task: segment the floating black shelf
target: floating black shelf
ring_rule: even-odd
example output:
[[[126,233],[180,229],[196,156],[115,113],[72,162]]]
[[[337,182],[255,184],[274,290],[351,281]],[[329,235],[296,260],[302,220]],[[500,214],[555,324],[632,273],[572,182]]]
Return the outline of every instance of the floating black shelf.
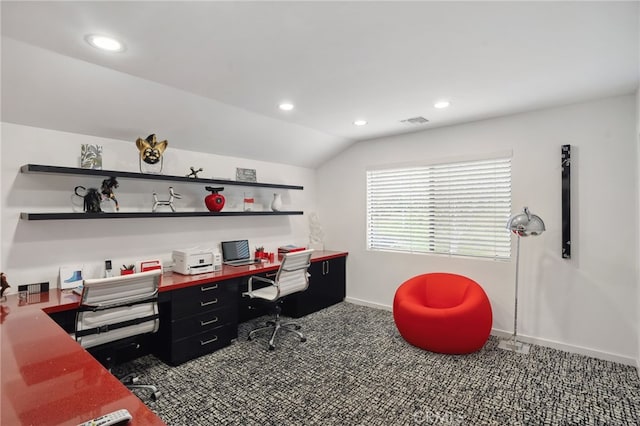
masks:
[[[56,166],[52,166],[32,164],[28,164],[21,167],[21,173],[42,173],[57,174],[78,175],[102,177],[114,177],[136,179],[150,180],[171,181],[176,182],[224,185],[231,185],[251,187],[259,187],[280,189],[303,190],[303,186],[254,182],[246,182],[216,179],[190,178],[191,177],[140,173],[110,170],[98,170]]]
[[[292,185],[248,182],[214,179],[193,178],[182,176],[161,175],[109,170],[100,170],[30,164],[21,166],[21,173],[34,173],[57,174],[76,175],[102,177],[113,177],[134,179],[168,181],[212,185],[229,185],[280,189],[303,190],[303,186]],[[155,218],[168,217],[196,217],[263,216],[296,215],[302,215],[303,211],[224,211],[220,212],[198,211],[190,212],[126,212],[78,213],[21,213],[21,219],[30,221],[41,220],[62,220],[95,219]]]
[[[266,216],[289,215],[302,215],[303,211],[239,211],[217,212],[206,212],[201,212],[120,212],[116,213],[112,212],[92,213],[21,213],[21,219],[30,221],[41,220],[65,220],[98,219],[153,218],[168,217],[200,217],[207,216],[211,217],[226,216]]]

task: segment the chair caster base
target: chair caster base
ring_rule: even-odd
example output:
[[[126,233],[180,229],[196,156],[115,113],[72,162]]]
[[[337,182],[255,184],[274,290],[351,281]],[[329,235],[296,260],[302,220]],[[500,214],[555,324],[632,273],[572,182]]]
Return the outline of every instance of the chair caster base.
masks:
[[[247,340],[250,341],[254,340],[254,337],[259,333],[267,330],[271,332],[271,336],[268,347],[269,351],[275,350],[275,340],[276,336],[280,330],[290,332],[296,334],[299,338],[301,342],[306,342],[306,337],[300,332],[296,330],[301,330],[301,326],[297,324],[292,322],[286,323],[281,323],[278,315],[275,321],[267,321],[266,326],[255,329],[251,331],[248,335]]]

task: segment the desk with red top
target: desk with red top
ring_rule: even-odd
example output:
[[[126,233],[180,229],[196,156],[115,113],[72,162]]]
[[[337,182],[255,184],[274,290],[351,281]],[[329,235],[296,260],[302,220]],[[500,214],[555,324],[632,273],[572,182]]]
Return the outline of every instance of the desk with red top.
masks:
[[[45,293],[31,294],[26,302],[19,302],[15,294],[9,295],[8,300],[0,305],[0,425],[74,425],[122,408],[127,409],[132,415],[131,425],[165,425],[163,421],[151,411],[115,377],[72,339],[48,314],[73,311],[79,306],[79,297],[72,292],[55,289]],[[159,291],[164,300],[164,315],[161,308],[161,325],[159,333],[164,329],[164,336],[159,341],[161,345],[170,346],[173,340],[180,343],[196,340],[201,342],[212,333],[236,328],[236,335],[225,334],[229,341],[237,336],[237,299],[227,306],[217,306],[184,318],[180,315],[186,306],[183,302],[191,291],[216,287],[213,293],[221,290],[237,295],[248,276],[273,272],[279,268],[278,261],[242,267],[225,267],[218,272],[189,276],[169,273],[163,276]],[[328,304],[344,299],[344,266],[347,252],[315,251],[310,269],[314,288],[310,297],[322,300],[325,293],[320,286],[331,285],[324,277],[337,278],[337,289]],[[195,337],[184,331],[184,324],[211,314],[222,317],[224,312],[232,312],[226,326],[214,324]],[[307,314],[306,299],[295,300],[290,307],[292,316]],[[213,345],[208,351],[216,350],[221,345]],[[224,298],[215,297],[216,302],[225,302]],[[216,343],[224,343],[225,339],[218,340],[216,335]],[[200,319],[200,324],[212,322]]]

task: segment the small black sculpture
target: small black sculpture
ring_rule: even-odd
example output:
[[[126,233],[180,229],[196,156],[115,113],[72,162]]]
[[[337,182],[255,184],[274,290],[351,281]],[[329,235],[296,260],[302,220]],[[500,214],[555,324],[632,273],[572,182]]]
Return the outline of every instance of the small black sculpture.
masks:
[[[190,167],[191,172],[185,176],[188,177],[198,178],[198,173],[203,171],[203,168],[200,168],[197,170],[196,171],[194,167]]]
[[[115,177],[111,177],[102,181],[101,192],[106,198],[114,201],[116,209],[116,211],[119,211],[119,204],[117,200],[113,191],[114,188],[118,188],[118,183]]]
[[[74,189],[74,194],[84,199],[83,207],[85,212],[90,213],[98,213],[102,212],[100,205],[102,198],[102,196],[99,191],[95,188],[89,188],[88,190],[82,186],[76,186]],[[78,194],[78,189],[81,189],[86,192],[84,195]]]

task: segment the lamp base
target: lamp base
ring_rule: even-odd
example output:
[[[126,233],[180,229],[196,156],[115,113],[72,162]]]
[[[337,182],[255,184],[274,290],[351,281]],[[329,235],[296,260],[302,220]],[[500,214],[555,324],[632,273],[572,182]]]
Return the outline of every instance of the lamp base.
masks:
[[[498,346],[498,348],[512,351],[516,353],[527,355],[529,355],[530,345],[526,344],[510,338],[510,339],[501,340]]]

